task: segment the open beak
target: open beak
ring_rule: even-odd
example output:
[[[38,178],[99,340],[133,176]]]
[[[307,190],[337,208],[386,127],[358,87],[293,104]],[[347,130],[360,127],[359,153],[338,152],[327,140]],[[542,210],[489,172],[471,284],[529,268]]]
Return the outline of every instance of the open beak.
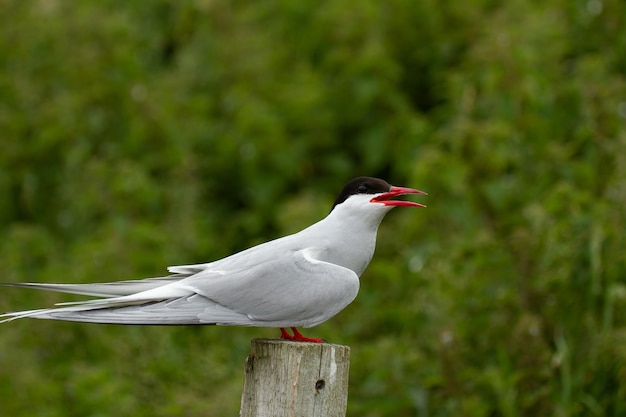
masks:
[[[370,200],[371,203],[381,203],[387,206],[393,206],[416,207],[426,207],[424,204],[416,203],[411,201],[397,200],[390,200],[393,198],[401,195],[412,194],[417,194],[428,195],[425,192],[418,190],[404,187],[392,186],[389,192],[380,195],[375,197]]]

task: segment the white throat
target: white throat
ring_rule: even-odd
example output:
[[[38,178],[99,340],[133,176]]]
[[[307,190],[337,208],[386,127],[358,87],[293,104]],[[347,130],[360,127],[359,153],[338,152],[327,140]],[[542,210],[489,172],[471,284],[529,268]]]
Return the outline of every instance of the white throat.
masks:
[[[377,230],[386,213],[394,207],[370,202],[372,195],[354,195],[335,207],[327,217],[304,230],[300,233],[320,242],[324,242],[324,250],[320,255],[320,260],[340,265],[350,269],[360,276],[370,262],[375,250]]]

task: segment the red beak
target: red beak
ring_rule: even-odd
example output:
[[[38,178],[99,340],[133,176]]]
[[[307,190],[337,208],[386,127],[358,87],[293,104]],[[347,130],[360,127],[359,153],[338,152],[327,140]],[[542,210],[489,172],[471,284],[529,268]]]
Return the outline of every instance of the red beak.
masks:
[[[394,206],[417,207],[427,207],[422,204],[409,201],[397,200],[390,200],[391,198],[402,195],[411,194],[417,194],[428,195],[425,192],[418,190],[404,187],[392,186],[389,192],[380,195],[371,199],[370,202],[373,203],[381,203],[387,206]]]

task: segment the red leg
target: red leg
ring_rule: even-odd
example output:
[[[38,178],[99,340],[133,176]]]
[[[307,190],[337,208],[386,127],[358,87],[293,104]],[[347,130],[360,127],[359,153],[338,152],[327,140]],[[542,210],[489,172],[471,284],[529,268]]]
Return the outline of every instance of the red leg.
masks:
[[[298,331],[296,327],[290,327],[294,334],[293,336],[288,333],[285,328],[280,328],[281,332],[281,339],[304,342],[320,343],[324,343],[324,340],[316,338],[309,338],[305,337]]]
[[[287,332],[285,328],[280,328],[281,334],[281,339],[289,340],[293,340],[293,336],[292,336]]]

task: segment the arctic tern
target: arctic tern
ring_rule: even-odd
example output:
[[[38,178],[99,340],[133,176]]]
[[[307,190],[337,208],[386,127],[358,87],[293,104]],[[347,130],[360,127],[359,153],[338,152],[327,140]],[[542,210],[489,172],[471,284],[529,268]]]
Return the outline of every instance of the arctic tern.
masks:
[[[426,207],[420,203],[392,198],[407,194],[427,194],[419,190],[391,185],[380,179],[369,177],[358,177],[347,183],[338,196],[330,213],[325,218],[297,233],[273,240],[209,263],[168,267],[169,276],[139,280],[86,284],[14,283],[6,285],[101,297],[97,299],[71,303],[59,303],[60,307],[7,313],[0,315],[1,323],[21,318],[30,318],[113,324],[254,326],[280,328],[282,339],[319,343],[323,340],[304,337],[295,327],[313,327],[333,317],[354,300],[359,289],[359,278],[368,265],[374,253],[378,227],[386,213],[395,207]],[[293,336],[287,332],[286,328],[292,328]]]

